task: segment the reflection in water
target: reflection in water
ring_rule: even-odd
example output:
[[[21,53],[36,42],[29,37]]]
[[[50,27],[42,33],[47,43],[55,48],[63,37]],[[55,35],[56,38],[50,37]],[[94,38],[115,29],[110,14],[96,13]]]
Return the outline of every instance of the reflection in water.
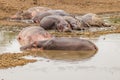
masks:
[[[65,51],[60,54],[62,52],[56,51],[44,51],[40,53],[42,54],[35,53],[37,54],[33,55],[37,57],[32,57],[33,58],[37,59],[38,61],[34,63],[31,63],[27,65],[20,67],[16,67],[11,69],[0,70],[0,80],[2,79],[7,80],[19,80],[17,79],[26,80],[32,80],[36,79],[45,80],[83,80],[120,80],[120,63],[119,65],[120,57],[120,48],[119,50],[120,42],[120,34],[109,34],[111,35],[107,35],[99,37],[96,41],[96,38],[95,41],[92,40],[97,46],[99,49],[96,55],[95,55],[87,60],[77,61],[68,61],[54,60],[50,60],[51,58],[54,59],[73,59],[78,59],[79,57],[79,53],[81,57],[82,54],[84,59],[85,54],[74,52],[69,52]],[[0,37],[0,49],[5,48],[5,50],[14,50],[12,49],[18,50],[15,48],[17,48],[18,44],[16,40],[15,39],[15,35],[14,37],[6,36],[8,39],[8,41],[6,41],[5,40],[6,38],[5,39],[2,32],[0,35],[1,36],[3,37]],[[30,57],[32,56],[27,56],[27,58],[32,58]],[[69,53],[72,57],[68,56]],[[4,40],[6,43],[4,45]],[[10,44],[9,40],[10,41],[12,41]],[[43,57],[39,57],[39,56],[43,56]],[[44,56],[46,58],[43,58]],[[11,44],[12,46],[10,46]],[[76,55],[77,53],[77,57]],[[4,50],[3,51],[4,53]]]
[[[95,54],[97,52],[95,51],[67,51],[53,50],[46,50],[42,51],[30,51],[30,53],[34,53],[33,56],[37,56],[42,57],[49,59],[58,60],[73,61],[81,60],[84,59],[89,58]]]
[[[9,43],[6,47],[5,51],[3,52],[9,52],[13,53],[22,52],[20,50],[20,46],[17,40],[15,39],[10,42],[12,43]]]

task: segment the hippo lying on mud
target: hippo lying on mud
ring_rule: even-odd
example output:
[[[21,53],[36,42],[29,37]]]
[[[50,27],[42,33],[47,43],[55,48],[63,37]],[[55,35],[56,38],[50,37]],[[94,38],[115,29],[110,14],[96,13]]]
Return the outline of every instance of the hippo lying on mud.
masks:
[[[30,8],[28,10],[22,11],[17,12],[17,13],[9,18],[17,20],[32,19],[35,15],[36,17],[36,14],[46,12],[44,11],[52,10],[50,8],[44,7],[34,7]]]
[[[41,19],[42,19],[47,16],[52,15],[58,15],[63,16],[67,16],[71,15],[63,10],[49,10],[47,11],[42,13],[38,13],[35,17],[34,16],[32,20],[36,23],[40,23]]]
[[[63,16],[64,20],[66,20],[70,25],[72,30],[81,30],[83,27],[81,25],[80,19],[79,21],[77,18],[70,16]]]
[[[52,29],[56,30],[60,32],[70,32],[71,30],[71,28],[68,22],[65,20],[64,19],[62,16],[56,15],[49,15],[51,16],[47,16],[43,18],[40,22],[40,26],[42,27],[46,30],[48,30]]]
[[[77,51],[81,50],[86,51],[97,51],[97,47],[95,46],[96,45],[91,42],[90,41],[77,38],[70,38],[64,37],[62,38],[52,38],[48,40],[40,41],[36,41],[31,44],[29,44],[20,48],[22,50],[27,50],[28,48],[28,50],[33,48],[37,48],[45,50],[74,50],[72,51],[76,50],[74,51],[78,50]]]
[[[90,13],[83,15],[81,18],[81,24],[82,22],[81,26],[86,28],[89,27],[110,27],[112,25],[106,24],[98,15],[91,13]]]
[[[34,26],[30,27],[30,26],[25,28],[18,34],[17,39],[21,46],[24,46],[32,43],[36,41],[40,41],[45,40],[52,38],[52,35],[50,34],[42,28],[40,27]]]

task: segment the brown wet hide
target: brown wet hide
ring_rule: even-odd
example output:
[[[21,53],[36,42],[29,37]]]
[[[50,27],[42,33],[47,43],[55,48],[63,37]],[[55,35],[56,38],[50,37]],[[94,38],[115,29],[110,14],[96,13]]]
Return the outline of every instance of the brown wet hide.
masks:
[[[71,29],[69,23],[65,20],[64,19],[62,16],[56,15],[49,15],[51,16],[47,16],[43,18],[40,22],[40,26],[47,30],[52,30],[52,29],[56,30],[60,32],[64,32],[71,31]]]

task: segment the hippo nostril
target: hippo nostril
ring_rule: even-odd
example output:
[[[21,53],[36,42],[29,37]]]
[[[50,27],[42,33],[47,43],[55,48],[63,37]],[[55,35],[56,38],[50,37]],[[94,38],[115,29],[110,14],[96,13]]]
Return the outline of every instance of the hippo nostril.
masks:
[[[21,40],[21,38],[19,37],[16,39]]]

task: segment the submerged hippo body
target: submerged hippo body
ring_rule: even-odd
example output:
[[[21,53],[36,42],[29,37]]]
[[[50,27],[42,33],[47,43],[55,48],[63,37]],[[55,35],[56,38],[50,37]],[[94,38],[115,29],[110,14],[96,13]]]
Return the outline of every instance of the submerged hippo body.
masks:
[[[27,27],[22,30],[18,35],[17,39],[19,42],[21,46],[27,45],[32,43],[36,41],[40,41],[50,39],[52,37],[51,34],[50,34],[42,28],[41,27],[33,26],[31,27]]]
[[[38,13],[35,17],[34,16],[32,20],[36,23],[40,23],[41,19],[42,19],[47,16],[54,15],[66,16],[70,15],[63,10],[49,10],[47,11],[42,13]]]
[[[62,16],[56,15],[49,15],[51,16],[47,16],[43,18],[40,22],[40,26],[47,30],[53,29],[57,30],[61,32],[67,31],[71,31],[71,29],[69,23],[65,20],[64,19]]]
[[[110,25],[108,25],[101,19],[103,18],[101,18],[97,15],[92,13],[88,13],[88,14],[83,15],[81,19],[82,25],[84,27],[93,27],[91,26],[96,27],[104,27],[102,26],[106,27],[110,27]]]
[[[35,48],[42,48],[44,50],[83,50],[87,51],[91,50],[89,51],[93,50],[97,51],[97,47],[95,46],[96,45],[91,42],[90,41],[77,38],[69,38],[65,37],[63,38],[52,38],[49,40],[41,41],[37,41],[31,44],[21,47],[21,50],[25,50]]]
[[[17,12],[16,14],[11,17],[11,19],[20,19],[18,20],[25,19],[32,19],[35,15],[36,17],[36,14],[44,12],[50,10],[50,8],[44,7],[33,7],[31,8],[27,9],[29,10],[21,11]]]

